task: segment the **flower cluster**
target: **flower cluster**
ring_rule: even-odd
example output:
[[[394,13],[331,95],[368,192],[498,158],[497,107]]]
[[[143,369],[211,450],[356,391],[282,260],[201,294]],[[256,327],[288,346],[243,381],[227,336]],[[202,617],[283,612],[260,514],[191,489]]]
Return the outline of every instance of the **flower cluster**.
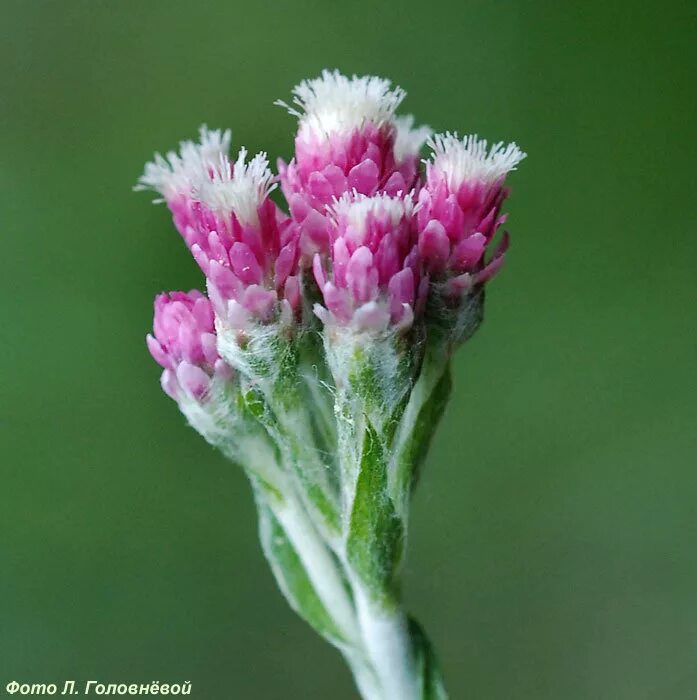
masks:
[[[295,158],[287,165],[280,159],[279,168],[282,187],[292,215],[301,227],[304,251],[325,250],[329,243],[326,218],[327,206],[348,191],[371,196],[382,192],[391,195],[411,191],[417,177],[419,151],[430,131],[427,127],[413,128],[413,116],[396,117],[395,113],[406,95],[400,87],[392,89],[390,81],[373,76],[349,78],[338,73],[324,70],[320,78],[303,82],[294,89],[294,108],[278,101],[300,120],[295,143]]]
[[[454,348],[469,337],[481,320],[484,286],[502,266],[509,238],[496,233],[505,221],[506,177],[526,155],[517,147],[448,132],[435,135],[408,115],[397,115],[406,93],[383,78],[325,72],[296,86],[291,105],[278,102],[299,120],[293,157],[272,172],[265,152],[250,158],[245,148],[230,156],[231,132],[201,128],[198,142],[183,141],[178,151],[156,156],[140,178],[137,189],[153,189],[168,206],[175,226],[204,275],[207,292],[175,292],[156,296],[153,334],[147,337],[148,350],[163,369],[162,384],[196,430],[245,470],[253,486],[259,512],[261,541],[279,586],[295,610],[346,656],[363,697],[373,700],[445,699],[440,676],[425,637],[401,609],[397,581],[404,548],[408,505],[418,465],[443,410],[450,386],[449,361]],[[280,207],[270,196],[279,184],[288,207]],[[425,145],[431,153],[420,161]]]
[[[351,325],[357,330],[409,327],[413,320],[417,286],[420,274],[413,202],[411,196],[393,196],[383,193],[367,196],[354,191],[343,195],[330,207],[329,240],[329,253],[326,257],[316,252],[313,263],[314,277],[323,297],[326,308],[316,304],[315,312],[326,324]]]
[[[229,155],[231,133],[201,128],[199,143],[183,142],[179,151],[160,156],[147,165],[138,187],[155,189],[171,209],[175,225],[207,279],[207,288],[217,316],[243,332],[252,321],[265,323],[282,318],[288,323],[298,316],[302,294],[303,270],[311,265],[326,308],[314,307],[323,322],[360,328],[383,327],[407,328],[422,309],[431,284],[443,284],[449,295],[457,297],[490,279],[502,264],[509,237],[505,233],[488,261],[484,257],[499,226],[506,220],[500,209],[509,191],[504,187],[505,177],[525,156],[515,144],[491,146],[476,136],[459,137],[450,133],[432,135],[427,127],[414,128],[412,115],[395,115],[406,93],[383,78],[347,76],[325,70],[318,79],[303,81],[294,90],[294,106],[283,105],[299,119],[294,158],[287,164],[279,159],[279,177],[272,174],[265,152],[248,160],[245,147],[233,161]],[[291,213],[287,216],[269,197],[279,180]],[[419,173],[418,158],[425,141],[432,151],[423,181]]]
[[[165,158],[158,154],[153,162],[148,164],[139,182],[139,188],[153,188],[160,194],[172,212],[174,223],[206,277],[208,292],[217,314],[242,328],[252,319],[266,322],[281,315],[288,318],[297,311],[300,299],[296,226],[268,196],[275,186],[266,155],[260,152],[247,163],[247,151],[243,147],[234,161],[229,157],[230,134],[201,127],[199,144],[182,142],[179,154],[172,152]]]
[[[447,133],[430,138],[427,143],[432,150],[432,158],[427,163],[426,183],[419,193],[419,249],[425,269],[436,278],[446,276],[452,293],[458,293],[476,284],[482,284],[492,277],[502,264],[505,251],[508,245],[508,233],[504,234],[489,263],[483,264],[484,254],[498,228],[507,218],[501,214],[501,206],[508,193],[504,186],[505,177],[524,158],[524,154],[513,144],[498,143],[487,149],[487,140],[481,140],[475,135],[458,139],[456,134]]]

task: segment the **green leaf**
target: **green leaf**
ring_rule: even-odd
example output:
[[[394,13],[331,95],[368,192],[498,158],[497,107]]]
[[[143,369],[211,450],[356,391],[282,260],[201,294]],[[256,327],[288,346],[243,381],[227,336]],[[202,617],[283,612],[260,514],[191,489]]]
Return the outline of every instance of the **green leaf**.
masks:
[[[387,469],[384,449],[378,435],[367,419],[366,428],[355,494],[351,512],[347,544],[348,561],[366,585],[375,600],[386,605],[392,597],[395,572],[401,558],[404,542],[404,527],[388,494]]]
[[[246,390],[242,396],[244,403],[244,407],[246,408],[250,415],[261,422],[265,419],[267,408],[263,395],[259,390],[253,387],[251,387]]]
[[[414,619],[410,617],[409,622],[410,635],[413,643],[417,667],[422,682],[421,693],[422,700],[449,700],[444,687],[441,671],[433,648],[421,627]]]
[[[389,446],[409,397],[409,392],[412,386],[414,365],[418,351],[416,347],[397,337],[391,337],[375,344],[357,348],[350,364],[349,385],[353,394],[358,397],[363,410],[373,425],[379,429],[384,444]]]
[[[401,493],[406,489],[408,493],[417,484],[420,473],[420,469],[427,454],[433,437],[444,412],[449,399],[452,387],[452,379],[450,367],[448,364],[444,369],[434,388],[421,407],[413,426],[404,444],[399,447],[399,453],[397,457],[397,471],[395,480],[397,487],[397,493]]]
[[[264,552],[280,588],[293,610],[307,622],[320,634],[335,645],[343,645],[345,640],[317,594],[297,553],[280,524],[269,507],[263,503],[262,498],[257,498],[259,513],[259,524],[260,538]]]
[[[305,410],[299,394],[287,392],[284,401],[292,407],[275,405],[276,413],[272,408],[258,386],[250,382],[242,395],[243,407],[246,413],[254,419],[256,425],[261,426],[275,442],[279,453],[279,460],[283,454],[289,459],[300,481],[304,491],[322,518],[329,531],[337,534],[340,530],[340,518],[338,508],[338,497],[332,498],[332,485],[328,480],[329,471],[321,459],[322,454],[315,445],[310,416]]]
[[[297,406],[291,411],[287,411],[282,417],[289,425],[278,422],[276,429],[284,443],[293,469],[305,494],[322,518],[325,526],[333,534],[337,534],[341,531],[340,523],[338,485],[331,481],[331,470],[325,461],[324,454],[319,451],[313,441],[313,435],[308,414],[299,410]]]

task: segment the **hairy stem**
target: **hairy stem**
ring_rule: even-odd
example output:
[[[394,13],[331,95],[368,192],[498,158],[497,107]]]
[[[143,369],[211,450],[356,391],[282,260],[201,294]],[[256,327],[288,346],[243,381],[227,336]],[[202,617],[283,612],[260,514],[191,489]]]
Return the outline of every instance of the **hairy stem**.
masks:
[[[420,681],[417,671],[407,617],[401,606],[384,606],[376,603],[360,583],[354,583],[354,591],[358,612],[358,617],[366,650],[378,677],[381,690],[380,700],[421,700]]]

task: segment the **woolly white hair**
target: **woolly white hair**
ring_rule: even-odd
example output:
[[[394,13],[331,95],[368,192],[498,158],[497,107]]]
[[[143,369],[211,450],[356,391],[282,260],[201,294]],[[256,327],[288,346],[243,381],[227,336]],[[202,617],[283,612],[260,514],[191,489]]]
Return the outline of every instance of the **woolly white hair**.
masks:
[[[208,176],[200,181],[194,189],[193,196],[215,212],[226,213],[233,212],[239,221],[244,224],[258,224],[257,210],[268,194],[276,188],[266,152],[260,152],[247,162],[247,150],[242,146],[234,165],[226,155],[220,155],[216,164],[212,167]]]
[[[396,110],[406,96],[405,91],[399,87],[391,88],[391,81],[374,76],[344,76],[338,70],[330,71],[325,69],[319,78],[303,81],[293,89],[293,103],[298,109],[278,99],[275,104],[285,107],[291,114],[299,118],[301,134],[305,129],[324,135],[345,132],[360,127],[367,122],[379,125],[392,119]]]
[[[456,133],[447,132],[443,134],[437,134],[428,139],[427,144],[433,150],[432,161],[424,161],[442,172],[445,176],[449,186],[455,188],[467,180],[477,180],[491,185],[516,167],[527,156],[514,142],[507,145],[502,142],[495,143],[489,148],[486,140],[479,139],[477,135],[468,135],[460,139]]]
[[[390,223],[395,226],[404,218],[409,218],[417,210],[410,195],[403,197],[400,193],[394,197],[385,193],[381,193],[371,196],[360,194],[355,189],[351,192],[344,193],[340,198],[336,199],[328,207],[330,213],[335,218],[344,216],[351,227],[360,232],[364,232],[368,215],[376,216],[389,219]]]
[[[227,156],[230,148],[231,138],[231,130],[209,130],[205,124],[199,128],[199,142],[187,141],[181,142],[179,152],[171,151],[163,157],[160,153],[156,153],[153,161],[146,164],[144,172],[134,189],[138,190],[153,189],[166,199],[177,194],[189,192],[207,178],[209,172],[223,156]]]
[[[395,159],[397,163],[403,162],[407,157],[417,155],[426,141],[432,135],[432,130],[426,125],[413,128],[414,122],[414,118],[412,114],[403,115],[397,116],[394,121],[396,129],[396,136],[394,148]]]

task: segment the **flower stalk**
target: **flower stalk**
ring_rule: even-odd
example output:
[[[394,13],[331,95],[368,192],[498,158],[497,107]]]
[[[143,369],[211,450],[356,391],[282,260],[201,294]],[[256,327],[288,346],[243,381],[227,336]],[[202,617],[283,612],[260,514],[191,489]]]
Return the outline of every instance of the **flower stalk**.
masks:
[[[156,297],[153,333],[147,340],[150,352],[163,369],[162,386],[197,432],[247,474],[257,505],[261,545],[279,588],[294,611],[344,656],[364,700],[446,700],[447,696],[435,654],[421,627],[406,613],[401,594],[402,567],[406,552],[410,502],[422,464],[450,394],[452,353],[478,329],[483,316],[485,286],[502,265],[509,237],[496,235],[506,216],[500,212],[508,193],[504,180],[525,155],[517,148],[448,133],[432,136],[429,127],[414,127],[413,116],[395,114],[406,94],[385,79],[327,72],[296,87],[290,113],[299,118],[294,157],[272,174],[266,154],[230,156],[231,133],[201,128],[200,138],[148,163],[136,189],[154,189],[171,211],[174,224],[204,275],[207,292],[174,292]],[[287,213],[268,196],[279,183],[289,206]],[[418,158],[425,143],[432,150],[422,169]]]

